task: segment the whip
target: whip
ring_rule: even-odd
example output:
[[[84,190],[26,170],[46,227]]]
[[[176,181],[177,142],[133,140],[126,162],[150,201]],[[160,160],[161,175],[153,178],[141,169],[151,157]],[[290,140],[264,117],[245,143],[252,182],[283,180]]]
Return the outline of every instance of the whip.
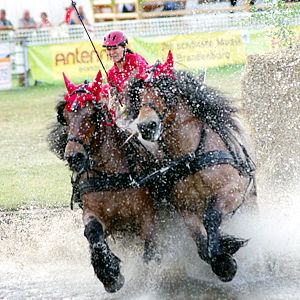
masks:
[[[76,6],[76,2],[72,0],[71,1],[71,3],[76,12],[77,15],[88,37],[90,42],[91,43],[94,50],[101,65],[105,73],[108,80],[112,87],[116,89],[116,93],[118,91],[116,86],[114,82],[109,78],[108,74],[104,65],[97,50],[96,49],[94,44],[82,19],[82,17],[79,13]],[[122,107],[123,105],[120,99],[117,97],[119,102]]]
[[[82,20],[82,16],[79,13],[76,6],[76,2],[72,0],[71,1],[72,5],[76,12],[79,19],[81,23],[84,28],[84,29],[95,52],[102,67],[108,79],[108,74],[104,65],[99,55],[91,38],[85,25]]]

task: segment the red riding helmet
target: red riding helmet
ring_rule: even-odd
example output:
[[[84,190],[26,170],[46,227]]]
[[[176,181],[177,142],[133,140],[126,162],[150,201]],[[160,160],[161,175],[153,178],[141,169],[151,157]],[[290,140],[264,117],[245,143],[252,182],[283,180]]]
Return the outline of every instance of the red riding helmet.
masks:
[[[115,30],[108,32],[104,37],[102,47],[112,47],[116,46],[123,45],[125,46],[128,42],[126,35],[121,31],[117,30]]]

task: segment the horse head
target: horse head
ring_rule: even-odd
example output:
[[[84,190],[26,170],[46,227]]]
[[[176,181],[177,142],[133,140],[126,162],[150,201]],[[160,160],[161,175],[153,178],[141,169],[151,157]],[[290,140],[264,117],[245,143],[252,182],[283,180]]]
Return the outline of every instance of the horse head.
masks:
[[[139,114],[136,121],[137,122],[137,126],[143,138],[152,142],[157,141],[161,134],[163,129],[163,123],[171,121],[172,115],[170,110],[171,100],[176,98],[175,92],[177,91],[175,78],[173,74],[174,64],[172,52],[169,51],[166,61],[163,63],[158,62],[148,68],[142,76],[143,83],[143,87],[139,89],[140,103],[140,107]],[[161,89],[164,89],[167,88],[168,94],[166,98],[161,92]],[[171,84],[167,87],[166,84]]]
[[[85,82],[79,85],[73,84],[63,73],[67,92],[64,97],[65,101],[65,105],[58,116],[58,120],[67,126],[67,143],[65,149],[64,157],[67,161],[71,170],[79,172],[88,170],[90,166],[90,161],[89,156],[93,145],[97,140],[98,145],[101,141],[101,129],[105,125],[109,126],[113,124],[114,115],[112,111],[109,111],[105,104],[101,100],[102,78],[100,70],[92,83]],[[111,119],[111,123],[107,123],[107,119]]]
[[[153,142],[158,140],[166,129],[172,127],[176,118],[180,118],[177,113],[184,114],[187,106],[195,102],[192,98],[203,98],[202,91],[206,90],[205,85],[205,79],[206,73],[201,74],[197,79],[190,73],[182,71],[174,71],[174,62],[172,53],[169,51],[166,61],[163,63],[157,63],[149,67],[141,77],[142,84],[138,83],[137,89],[139,98],[139,113],[135,122],[143,138]],[[130,95],[135,92],[129,91]],[[196,102],[195,105],[199,106]]]

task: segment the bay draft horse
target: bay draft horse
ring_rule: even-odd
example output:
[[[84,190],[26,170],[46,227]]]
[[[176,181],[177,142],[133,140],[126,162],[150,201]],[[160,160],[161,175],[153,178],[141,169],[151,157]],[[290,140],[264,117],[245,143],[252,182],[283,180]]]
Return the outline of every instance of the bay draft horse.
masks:
[[[134,182],[134,177],[145,172],[150,163],[151,157],[134,137],[130,138],[128,133],[117,126],[114,121],[113,111],[109,110],[101,101],[99,94],[101,90],[102,80],[100,71],[92,83],[87,83],[76,86],[63,74],[67,91],[63,100],[59,102],[56,109],[58,122],[53,127],[48,138],[51,150],[57,154],[59,158],[66,160],[73,174],[74,196],[79,193],[83,212],[84,234],[90,244],[91,262],[96,275],[108,292],[115,292],[123,286],[124,278],[120,271],[120,260],[111,250],[106,240],[107,235],[120,230],[126,230],[130,233],[140,234],[144,241],[144,251],[143,258],[146,263],[153,259],[159,262],[160,256],[156,250],[155,217],[155,210],[152,197],[147,187],[136,188]]]
[[[165,171],[161,172],[161,182],[165,182],[165,188],[170,190],[170,200],[175,208],[181,215],[197,246],[199,256],[206,262],[211,265],[212,271],[224,282],[232,280],[237,272],[237,262],[232,256],[249,241],[222,233],[220,227],[225,216],[233,214],[243,203],[256,212],[255,166],[246,148],[246,134],[236,116],[236,109],[230,105],[228,100],[214,89],[208,87],[187,72],[174,71],[172,54],[170,51],[164,64],[158,63],[148,70],[143,79],[133,79],[129,85],[126,95],[140,107],[138,117],[135,122],[142,136],[145,140],[158,142],[166,157]]]

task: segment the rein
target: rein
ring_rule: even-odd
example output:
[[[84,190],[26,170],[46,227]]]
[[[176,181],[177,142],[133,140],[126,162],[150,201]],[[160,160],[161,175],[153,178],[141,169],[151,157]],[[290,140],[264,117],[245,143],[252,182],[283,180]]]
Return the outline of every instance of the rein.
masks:
[[[127,132],[120,130],[119,133],[121,147],[127,146],[124,149],[124,154],[127,159],[128,163],[129,172],[125,173],[107,174],[109,173],[93,170],[93,163],[89,164],[89,168],[77,174],[71,178],[74,193],[77,192],[82,196],[84,194],[93,192],[114,191],[122,190],[132,188],[138,188],[142,187],[137,182],[145,178],[148,174],[153,172],[154,166],[151,170],[149,165],[147,167],[147,161],[155,161],[153,154],[149,152],[137,137],[133,135],[128,141],[128,136]],[[144,160],[140,162],[146,170],[139,173],[136,172],[137,162],[137,157]],[[145,152],[147,157],[143,159],[143,156],[139,154],[137,148],[141,148]],[[90,171],[96,172],[96,176],[89,176]],[[73,209],[73,200],[74,198],[72,194],[71,203],[71,209]],[[86,173],[88,178],[81,179],[82,175]],[[82,140],[74,138],[74,141],[82,143]],[[113,129],[118,130],[115,124]],[[82,146],[85,146],[84,142]],[[146,183],[143,187],[147,185]]]

